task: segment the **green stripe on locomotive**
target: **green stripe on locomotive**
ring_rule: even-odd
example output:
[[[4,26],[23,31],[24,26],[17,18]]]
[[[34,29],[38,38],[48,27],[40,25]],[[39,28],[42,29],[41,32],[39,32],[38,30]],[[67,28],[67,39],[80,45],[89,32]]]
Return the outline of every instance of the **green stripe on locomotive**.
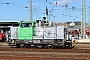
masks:
[[[24,21],[23,21],[19,23],[18,35],[18,39],[21,40],[32,40],[33,38],[32,37],[36,35],[36,34],[35,30],[36,32],[35,25],[34,23],[36,22]]]

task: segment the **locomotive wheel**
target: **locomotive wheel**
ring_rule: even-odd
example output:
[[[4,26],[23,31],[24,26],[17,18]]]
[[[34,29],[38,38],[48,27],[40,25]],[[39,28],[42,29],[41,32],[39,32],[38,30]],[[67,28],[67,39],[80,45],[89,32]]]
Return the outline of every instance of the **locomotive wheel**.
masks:
[[[56,46],[53,46],[53,49],[56,49]]]
[[[36,45],[36,48],[40,48],[40,49],[44,46],[38,45]]]
[[[30,46],[30,48],[35,49],[36,47],[36,45],[32,46]]]
[[[69,48],[72,49],[72,44],[71,45],[70,43]]]
[[[53,46],[46,46],[46,48],[51,49],[53,49]]]
[[[17,48],[21,48],[21,44],[16,44]]]
[[[26,44],[24,46],[25,48],[29,48],[31,46]]]
[[[65,46],[62,47],[65,48]]]

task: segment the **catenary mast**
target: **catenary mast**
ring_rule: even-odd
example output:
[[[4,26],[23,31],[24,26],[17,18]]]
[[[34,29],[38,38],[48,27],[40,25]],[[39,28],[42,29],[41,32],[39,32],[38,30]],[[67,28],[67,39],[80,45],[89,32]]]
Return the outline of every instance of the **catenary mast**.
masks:
[[[89,11],[88,22],[88,26],[90,30],[90,4],[89,7]]]
[[[81,34],[83,38],[86,38],[86,4],[85,0],[82,0],[82,16],[81,29]]]
[[[32,16],[33,18],[32,13],[32,0],[30,0],[30,21],[32,21]]]

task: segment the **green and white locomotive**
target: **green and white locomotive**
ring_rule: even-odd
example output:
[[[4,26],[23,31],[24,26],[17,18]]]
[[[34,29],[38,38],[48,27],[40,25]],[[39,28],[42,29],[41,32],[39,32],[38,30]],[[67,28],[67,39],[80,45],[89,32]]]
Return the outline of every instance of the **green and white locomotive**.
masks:
[[[49,25],[41,21],[37,22],[31,21],[21,21],[20,23],[19,21],[19,26],[17,27],[12,27],[11,26],[10,31],[7,35],[7,43],[11,46],[23,47],[22,46],[28,47],[32,47],[32,46],[36,47],[40,46],[38,47],[53,47],[57,46],[66,47],[72,48],[72,39],[71,41],[70,37],[66,37],[68,36],[68,28],[65,26],[55,26],[57,25],[53,26],[49,24]]]

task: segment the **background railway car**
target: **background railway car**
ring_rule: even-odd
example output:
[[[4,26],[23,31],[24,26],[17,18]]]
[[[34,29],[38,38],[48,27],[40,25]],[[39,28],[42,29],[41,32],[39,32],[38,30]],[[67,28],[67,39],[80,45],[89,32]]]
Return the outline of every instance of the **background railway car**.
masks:
[[[1,41],[5,38],[5,34],[4,33],[0,33],[0,41]]]
[[[72,42],[68,34],[68,28],[65,26],[55,26],[47,25],[46,23],[42,23],[42,21],[41,21],[38,23],[30,21],[22,21],[19,23],[19,27],[11,27],[10,29],[10,33],[6,34],[9,35],[7,37],[7,41],[10,46],[14,46],[21,47],[21,46],[30,47],[34,46],[35,47],[52,47],[59,46],[72,48]]]
[[[0,31],[0,41],[3,42],[6,38],[6,36],[4,32]]]

